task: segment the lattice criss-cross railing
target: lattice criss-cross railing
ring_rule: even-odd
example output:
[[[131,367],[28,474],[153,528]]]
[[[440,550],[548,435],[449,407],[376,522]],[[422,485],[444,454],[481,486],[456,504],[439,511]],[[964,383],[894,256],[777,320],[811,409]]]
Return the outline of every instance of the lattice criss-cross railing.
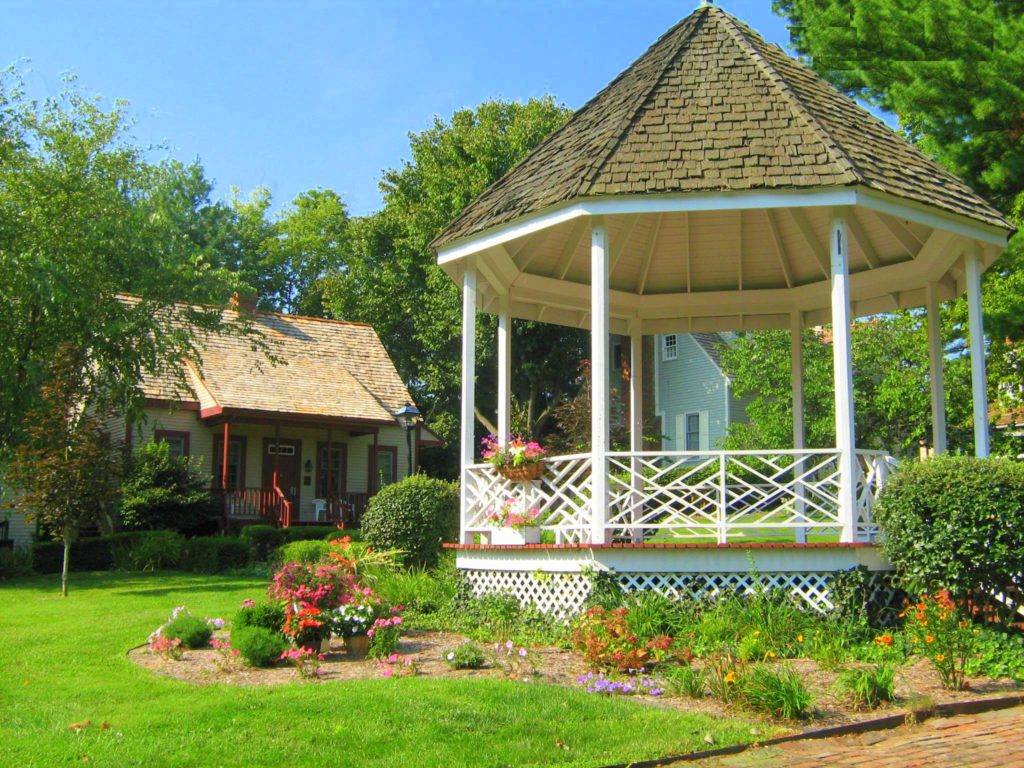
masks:
[[[525,499],[528,508],[538,508],[545,519],[544,530],[553,530],[559,543],[583,543],[589,539],[591,514],[590,509],[590,489],[591,459],[589,454],[551,457],[545,461],[545,474],[540,480],[530,483],[513,482],[501,476],[491,464],[470,465],[467,472],[467,491],[466,508],[463,513],[463,535],[487,534],[491,529],[486,516],[491,509],[499,507],[509,499]]]
[[[840,534],[843,526],[839,510],[840,486],[840,452],[833,450],[675,452],[615,452],[608,454],[609,505],[604,525],[614,540],[640,542],[650,539],[708,541],[748,540],[755,536]],[[466,506],[463,512],[463,534],[468,542],[475,533],[486,534],[491,529],[486,514],[512,497],[540,510],[546,518],[544,528],[555,532],[557,543],[588,543],[593,529],[591,504],[591,457],[588,453],[547,458],[544,478],[532,483],[518,483],[502,478],[490,464],[471,465],[467,470]],[[881,451],[856,451],[855,526],[858,540],[871,540],[878,532],[871,512],[895,460]]]

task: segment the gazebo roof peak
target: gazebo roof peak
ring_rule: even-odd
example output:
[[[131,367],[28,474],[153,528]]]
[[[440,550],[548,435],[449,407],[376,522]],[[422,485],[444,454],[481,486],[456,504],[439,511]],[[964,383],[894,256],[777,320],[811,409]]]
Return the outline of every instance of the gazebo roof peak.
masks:
[[[845,95],[741,22],[712,3],[705,2],[671,29],[520,163],[473,202],[433,244],[437,249],[575,200],[627,196],[826,189],[859,186],[1007,231],[1012,229],[1001,214],[967,186]]]

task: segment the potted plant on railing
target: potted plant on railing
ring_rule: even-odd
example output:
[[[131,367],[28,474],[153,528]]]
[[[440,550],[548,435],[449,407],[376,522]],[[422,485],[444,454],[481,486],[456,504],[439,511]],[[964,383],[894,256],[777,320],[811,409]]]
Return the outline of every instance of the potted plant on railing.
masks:
[[[502,503],[491,508],[487,514],[487,520],[494,527],[491,533],[491,543],[497,545],[519,545],[540,543],[540,527],[543,521],[541,511],[536,508],[527,508],[524,501],[508,498]]]
[[[499,443],[497,436],[489,435],[483,439],[482,457],[496,468],[497,472],[507,479],[519,482],[531,482],[537,480],[543,475],[545,451],[539,443],[527,440],[520,435],[512,434],[504,446]]]

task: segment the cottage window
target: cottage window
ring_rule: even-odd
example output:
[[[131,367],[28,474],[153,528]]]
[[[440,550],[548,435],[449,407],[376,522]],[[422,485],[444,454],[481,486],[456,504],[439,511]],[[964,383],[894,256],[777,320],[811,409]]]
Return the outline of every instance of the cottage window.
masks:
[[[188,457],[190,454],[190,436],[188,432],[181,431],[159,430],[155,430],[154,435],[154,441],[167,443],[170,455],[176,457]]]
[[[397,448],[392,446],[377,446],[375,454],[371,446],[372,465],[371,470],[371,492],[375,493],[385,486],[397,481],[397,470],[398,466],[397,455]]]
[[[685,450],[690,451],[700,451],[700,418],[698,413],[688,413],[686,417],[685,446]]]
[[[677,334],[668,334],[663,337],[662,354],[662,359],[665,361],[673,360],[677,359]]]

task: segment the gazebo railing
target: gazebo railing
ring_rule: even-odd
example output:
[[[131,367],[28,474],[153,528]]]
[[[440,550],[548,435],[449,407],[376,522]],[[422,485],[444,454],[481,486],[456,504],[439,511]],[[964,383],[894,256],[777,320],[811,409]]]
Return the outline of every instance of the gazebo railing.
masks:
[[[639,543],[680,541],[709,542],[792,540],[838,540],[843,526],[840,513],[840,453],[834,449],[813,450],[669,452],[615,452],[608,454],[609,502],[604,524],[608,540]],[[528,485],[506,480],[488,463],[468,467],[462,529],[465,542],[491,530],[486,514],[509,499],[524,500],[529,507],[540,509],[545,519],[544,530],[553,531],[557,543],[584,543],[591,540],[593,526],[591,506],[591,457],[589,453],[547,458],[544,477]],[[857,451],[854,530],[858,540],[872,540],[878,531],[873,520],[873,507],[895,461],[880,451]]]

